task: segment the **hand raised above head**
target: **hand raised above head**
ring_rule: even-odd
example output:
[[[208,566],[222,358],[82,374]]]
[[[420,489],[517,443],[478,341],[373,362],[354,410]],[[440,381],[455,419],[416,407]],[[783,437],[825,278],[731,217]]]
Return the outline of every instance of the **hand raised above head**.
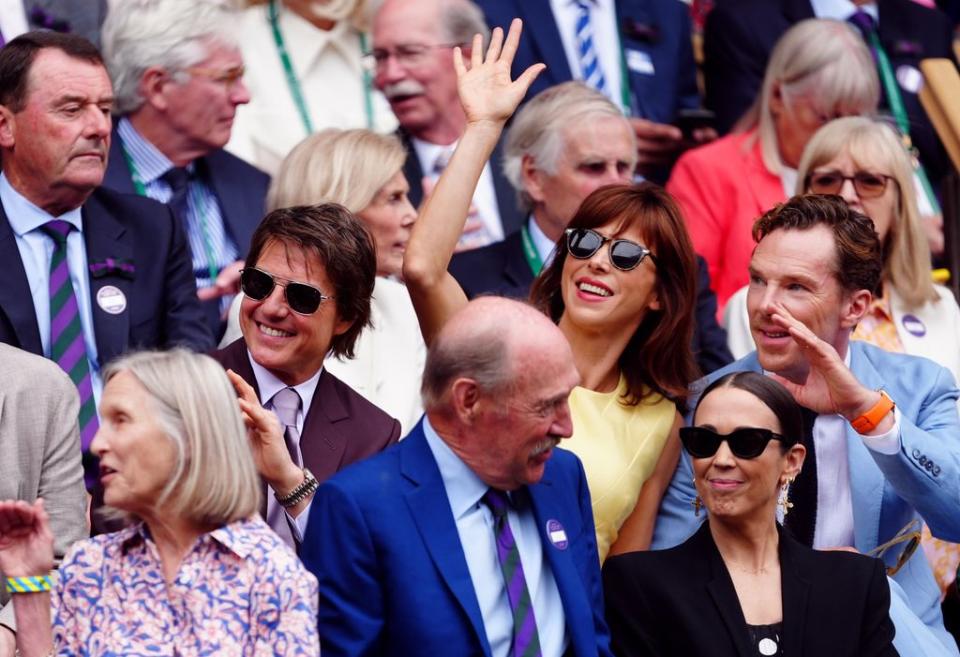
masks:
[[[0,501],[0,569],[6,577],[25,577],[46,575],[53,568],[53,537],[49,525],[49,518],[44,508],[43,499],[37,499],[33,504],[20,500]]]
[[[502,28],[498,27],[493,30],[485,58],[482,49],[482,39],[480,35],[475,35],[472,43],[469,70],[465,62],[460,47],[454,50],[454,66],[457,74],[459,96],[469,124],[488,123],[502,124],[511,116],[526,94],[530,86],[540,72],[546,68],[542,63],[532,65],[515,80],[511,80],[511,67],[519,42],[522,29],[522,20],[514,19],[505,40]]]

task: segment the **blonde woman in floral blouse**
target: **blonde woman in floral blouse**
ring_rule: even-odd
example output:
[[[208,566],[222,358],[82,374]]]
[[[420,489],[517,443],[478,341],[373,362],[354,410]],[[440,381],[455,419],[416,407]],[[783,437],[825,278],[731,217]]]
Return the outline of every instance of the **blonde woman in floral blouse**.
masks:
[[[0,568],[12,592],[19,630],[18,647],[22,656],[43,655],[320,655],[317,631],[317,581],[257,514],[261,501],[261,488],[247,439],[255,443],[283,439],[277,420],[265,410],[241,400],[239,411],[235,392],[220,366],[208,357],[175,351],[166,353],[141,353],[121,359],[105,369],[100,428],[91,446],[98,457],[106,504],[136,520],[130,528],[76,543],[62,562],[58,581],[50,591],[53,539],[42,500],[0,502]]]

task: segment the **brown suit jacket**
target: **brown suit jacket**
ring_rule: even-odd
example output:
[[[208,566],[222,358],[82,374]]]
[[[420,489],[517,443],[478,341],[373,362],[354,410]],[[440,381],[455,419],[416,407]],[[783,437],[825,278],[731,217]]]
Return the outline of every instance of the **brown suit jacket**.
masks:
[[[371,403],[325,369],[320,378],[310,406],[306,413],[301,438],[301,449],[305,466],[321,482],[352,463],[377,453],[397,442],[400,436],[400,423]],[[209,354],[225,368],[237,373],[255,389],[259,398],[259,390],[249,359],[245,342],[242,338],[223,348]]]

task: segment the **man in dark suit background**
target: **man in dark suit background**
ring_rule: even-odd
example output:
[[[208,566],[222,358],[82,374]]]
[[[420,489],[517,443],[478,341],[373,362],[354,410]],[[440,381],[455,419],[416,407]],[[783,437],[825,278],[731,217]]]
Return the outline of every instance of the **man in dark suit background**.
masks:
[[[169,204],[182,222],[191,247],[198,294],[204,302],[208,324],[217,337],[223,332],[222,314],[239,285],[239,272],[253,232],[262,217],[269,176],[222,149],[230,137],[235,110],[251,98],[241,79],[244,70],[242,56],[231,32],[233,14],[216,3],[164,0],[147,4],[119,3],[112,9],[103,28],[104,57],[114,83],[118,120],[115,126],[104,185],[117,191],[141,194]]]
[[[100,369],[113,358],[131,348],[161,348],[180,344],[199,350],[212,347],[212,336],[203,321],[183,234],[169,210],[155,201],[95,189],[101,183],[109,149],[113,95],[110,81],[96,47],[81,37],[50,32],[28,32],[0,49],[0,153],[3,173],[0,177],[0,258],[6,264],[0,294],[0,341],[56,360],[79,388],[81,441],[85,452],[97,428],[95,403],[101,388]],[[88,485],[92,485],[95,461],[86,457]]]
[[[945,14],[909,0],[880,0],[876,2],[811,0],[719,0],[706,19],[704,38],[704,77],[707,107],[716,112],[718,127],[725,134],[753,102],[759,90],[769,56],[776,42],[789,27],[802,20],[815,17],[847,20],[860,5],[874,19],[881,43],[891,62],[909,119],[911,137],[932,180],[936,182],[947,172],[949,164],[944,150],[919,101],[918,92],[923,82],[918,66],[922,58],[945,57],[952,59],[952,24]],[[883,106],[889,108],[889,100],[885,91]]]
[[[608,631],[604,620],[593,519],[585,476],[577,457],[555,447],[573,432],[567,397],[579,380],[567,340],[545,315],[519,302],[496,297],[474,300],[450,320],[430,347],[422,385],[426,417],[402,443],[333,477],[317,492],[301,556],[320,583],[319,630],[325,656],[334,657],[361,655],[526,655],[594,657],[610,655]]]
[[[548,87],[571,80],[581,80],[604,93],[629,116],[637,136],[639,174],[655,178],[665,178],[665,170],[679,153],[692,143],[674,124],[679,110],[700,107],[691,39],[691,25],[687,4],[673,0],[618,0],[607,2],[592,0],[477,0],[484,12],[488,26],[507,29],[512,19],[518,17],[524,20],[524,33],[512,68],[515,77],[536,62],[547,63],[547,68],[532,85],[528,97],[532,97]],[[692,135],[697,143],[715,137],[713,130],[701,130]]]
[[[99,45],[99,31],[107,12],[107,0],[25,0],[5,3],[0,15],[0,32],[5,43],[29,30],[41,29],[74,34],[86,38],[95,44]]]
[[[517,190],[520,206],[530,214],[519,231],[507,236],[503,242],[453,256],[449,269],[469,298],[491,293],[526,299],[534,278],[552,257],[553,248],[583,200],[594,190],[607,184],[630,184],[637,158],[636,140],[628,120],[616,106],[600,93],[579,82],[570,81],[543,91],[521,109],[515,117],[504,140],[505,174]],[[705,261],[698,257],[698,290],[693,348],[701,370],[710,372],[734,360],[726,345],[726,333],[716,322],[716,298],[711,289]]]
[[[374,85],[385,95],[400,124],[399,135],[409,152],[404,171],[410,187],[410,200],[417,207],[424,197],[424,181],[435,181],[446,165],[466,126],[466,117],[458,99],[456,78],[451,52],[453,47],[460,46],[468,58],[473,36],[478,33],[489,36],[482,13],[470,0],[386,0],[376,14],[372,31],[373,44],[372,57],[375,67]],[[511,186],[500,172],[498,148],[486,166],[474,194],[472,210],[458,248],[463,251],[503,240],[504,236],[518,229],[522,220]]]
[[[401,425],[322,367],[328,353],[349,359],[361,330],[370,323],[370,298],[373,291],[376,268],[374,250],[364,226],[340,205],[329,204],[276,210],[267,215],[255,232],[240,281],[244,297],[240,311],[241,339],[210,355],[249,384],[264,407],[275,412],[283,425],[285,444],[269,444],[254,450],[258,470],[273,494],[268,491],[265,519],[292,546],[299,544],[306,527],[311,500],[317,484],[349,464],[382,450],[399,439]]]

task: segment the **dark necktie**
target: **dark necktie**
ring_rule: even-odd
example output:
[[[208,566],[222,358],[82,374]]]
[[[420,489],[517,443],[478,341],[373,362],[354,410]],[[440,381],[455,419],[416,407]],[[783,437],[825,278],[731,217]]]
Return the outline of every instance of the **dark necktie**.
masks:
[[[187,224],[187,219],[188,205],[187,201],[188,195],[190,177],[188,171],[182,167],[173,167],[166,172],[161,177],[170,187],[172,191],[172,195],[168,202],[177,217],[185,227]]]
[[[800,474],[790,487],[790,501],[794,504],[786,516],[784,524],[791,532],[795,539],[807,546],[812,548],[816,526],[818,491],[817,462],[813,431],[814,423],[819,414],[801,407],[804,423],[803,443],[807,451],[805,460]]]
[[[878,57],[872,38],[876,33],[877,26],[875,21],[871,15],[862,10],[858,10],[846,19],[847,21],[856,27],[861,34],[876,62]]]
[[[510,653],[511,657],[541,657],[539,638],[532,602],[527,586],[518,548],[508,521],[507,515],[510,504],[510,500],[505,492],[492,488],[481,498],[494,515],[494,526],[498,557],[514,622],[512,644]]]
[[[51,258],[48,289],[50,308],[50,358],[63,369],[78,388],[80,399],[79,423],[85,478],[89,490],[97,479],[97,461],[89,452],[89,447],[98,428],[98,422],[92,388],[92,383],[76,295],[72,285],[67,258],[67,238],[73,226],[64,220],[53,220],[40,227],[54,241],[55,247]]]

